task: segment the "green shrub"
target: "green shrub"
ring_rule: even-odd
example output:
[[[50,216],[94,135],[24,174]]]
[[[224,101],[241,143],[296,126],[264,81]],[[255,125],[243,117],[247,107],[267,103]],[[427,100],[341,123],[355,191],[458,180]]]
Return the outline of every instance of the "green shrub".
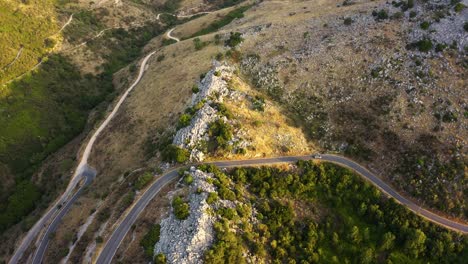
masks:
[[[446,44],[438,43],[437,45],[436,43],[435,50],[437,52],[441,52],[447,48],[447,45]]]
[[[184,183],[188,185],[192,184],[194,179],[193,180],[193,176],[191,174],[187,174],[184,178]]]
[[[468,31],[468,22],[465,22],[464,25],[464,29],[467,33]]]
[[[194,93],[198,93],[199,91],[199,86],[197,85],[193,85],[192,88],[192,92]]]
[[[455,13],[456,12],[460,12],[466,8],[466,6],[462,3],[457,3],[454,8]]]
[[[432,41],[429,39],[424,39],[417,42],[416,41],[416,45],[419,51],[423,52],[427,52],[431,50],[433,47]]]
[[[217,200],[218,202],[218,194],[215,192],[210,192],[208,195],[206,202],[209,204],[212,204],[216,202]]]
[[[200,50],[204,48],[204,47],[208,45],[208,42],[205,42],[201,41],[201,39],[197,37],[198,38],[194,38],[193,41],[194,45],[196,50]]]
[[[415,11],[410,11],[409,16],[411,18],[413,18],[417,16],[417,12]]]
[[[263,97],[259,96],[255,96],[252,100],[253,108],[255,111],[263,112],[265,108],[265,99]]]
[[[95,239],[95,241],[98,245],[99,244],[103,243],[103,238],[101,236],[97,236]]]
[[[393,14],[392,17],[394,19],[399,19],[403,18],[404,14],[403,12],[397,12]]]
[[[158,254],[154,257],[154,264],[166,264],[167,262],[166,256],[164,254],[160,253]]]
[[[189,211],[190,208],[188,203],[184,202],[180,196],[178,196],[172,200],[172,205],[174,212],[176,218],[180,220],[184,220],[188,218],[189,214],[190,214]]]
[[[429,28],[430,24],[428,21],[424,21],[420,24],[420,28],[424,30],[427,30]]]
[[[229,119],[232,119],[234,117],[231,111],[222,103],[216,103],[212,106],[217,109],[219,113]]]
[[[344,25],[351,25],[353,22],[352,18],[348,17],[349,18],[345,18],[344,21]]]
[[[160,62],[164,60],[165,59],[165,55],[163,54],[162,54],[157,57],[157,61]]]
[[[144,188],[153,178],[153,176],[151,172],[147,172],[139,176],[134,184],[135,188],[138,190],[140,190]]]
[[[219,77],[221,76],[221,72],[219,71],[215,71],[214,74],[214,76]]]
[[[211,143],[212,141],[214,143],[213,150],[217,150],[218,148],[225,149],[226,149],[228,145],[228,141],[232,139],[232,129],[229,124],[226,123],[222,120],[220,119],[211,123],[209,126],[209,135],[211,139]]]
[[[191,124],[190,123],[192,119],[192,115],[187,113],[185,113],[181,115],[178,122],[178,127],[179,129],[187,126]]]
[[[175,145],[171,144],[170,143],[162,152],[162,159],[165,161],[175,161],[179,163],[184,163],[184,162],[188,161],[190,154],[187,149],[183,149]]]
[[[237,150],[237,154],[242,155],[246,155],[247,154],[247,150],[244,148],[238,148]]]
[[[382,10],[376,11],[374,10],[372,13],[373,16],[376,17],[377,20],[383,20],[388,19],[388,14],[386,10],[384,9],[380,9]]]
[[[152,258],[154,253],[154,245],[159,241],[160,235],[160,225],[158,224],[154,224],[150,229],[144,236],[140,242],[140,244],[144,249],[145,255],[150,258]]]
[[[231,32],[230,35],[229,39],[226,40],[225,45],[230,47],[233,48],[234,48],[244,41],[243,37],[242,39],[242,34],[238,32]]]

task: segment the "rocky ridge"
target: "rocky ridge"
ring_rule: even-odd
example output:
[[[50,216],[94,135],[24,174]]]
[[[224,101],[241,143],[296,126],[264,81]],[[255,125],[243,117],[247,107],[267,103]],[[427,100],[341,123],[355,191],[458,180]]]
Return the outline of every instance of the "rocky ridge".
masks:
[[[189,173],[193,177],[193,181],[190,186],[188,198],[190,207],[190,214],[188,218],[184,220],[178,220],[173,213],[161,221],[161,230],[159,242],[155,244],[154,255],[162,253],[166,256],[168,263],[201,263],[205,251],[212,243],[214,239],[214,234],[213,225],[215,218],[213,215],[208,213],[212,207],[206,201],[209,192],[215,192],[215,187],[206,180],[213,177],[211,174],[203,172],[192,167]]]
[[[234,69],[228,65],[222,64],[217,61],[213,61],[213,69],[208,72],[198,85],[199,91],[193,95],[190,108],[196,110],[188,126],[184,127],[177,131],[172,144],[190,151],[190,161],[203,161],[205,158],[204,144],[209,141],[208,129],[210,124],[220,119],[229,124],[228,119],[219,112],[212,104],[222,103],[225,97],[230,96],[232,92],[228,89],[228,82],[232,76]],[[235,137],[230,144],[232,145],[241,141],[240,137]]]

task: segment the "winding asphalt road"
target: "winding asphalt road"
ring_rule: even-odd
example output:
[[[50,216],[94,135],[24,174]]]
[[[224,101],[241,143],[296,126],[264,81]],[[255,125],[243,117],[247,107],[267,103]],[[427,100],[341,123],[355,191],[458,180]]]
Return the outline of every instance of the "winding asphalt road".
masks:
[[[56,215],[51,223],[48,227],[43,235],[43,238],[33,257],[32,264],[38,264],[42,263],[42,260],[48,245],[50,236],[54,233],[61,221],[64,215],[66,215],[73,204],[81,194],[86,186],[90,184],[96,175],[96,171],[90,167],[86,167],[82,174],[82,178],[84,179],[84,183],[82,185],[74,195],[68,200],[64,206],[61,206],[60,212]]]
[[[68,211],[70,207],[80,194],[83,188],[86,187],[95,176],[96,172],[92,168],[88,166],[88,159],[97,138],[113,118],[128,95],[140,81],[145,71],[147,62],[157,51],[153,51],[143,58],[137,77],[133,83],[125,92],[114,107],[112,111],[93,134],[87,144],[84,151],[81,156],[80,161],[65,191],[55,203],[35,224],[21,241],[8,263],[11,264],[17,264],[36,237],[53,217],[53,220],[40,240],[33,257],[33,263],[41,263],[49,241],[49,234],[54,231],[62,218]],[[73,196],[73,193],[78,184],[85,176],[85,183],[78,189]],[[73,13],[67,22],[59,31],[60,32],[71,23],[73,17]],[[94,174],[93,177],[89,177],[90,174]],[[178,42],[178,38],[173,38]],[[67,205],[62,207],[63,203]],[[170,32],[167,33],[170,37]],[[158,20],[160,15],[158,13]]]
[[[96,264],[107,264],[111,262],[120,244],[138,217],[149,203],[161,189],[172,181],[178,178],[178,171],[175,169],[166,173],[156,180],[134,204],[128,213],[120,222],[120,223],[106,243],[97,260]],[[379,178],[357,163],[344,157],[325,154],[321,156],[320,160],[331,162],[351,169],[373,184],[389,196],[393,198],[407,208],[419,215],[435,223],[459,232],[468,233],[468,226],[439,216],[424,209],[402,196]],[[294,163],[300,160],[307,160],[316,159],[314,155],[308,155],[304,156],[288,156],[282,157],[232,161],[226,161],[208,162],[205,164],[213,164],[221,168],[238,167],[265,165],[270,165],[284,163]]]
[[[8,264],[16,264],[33,241],[46,224],[58,213],[59,218],[55,217],[53,223],[58,223],[66,212],[62,214],[65,208],[59,207],[64,204],[70,204],[74,202],[73,197],[77,197],[76,194],[71,198],[78,183],[85,177],[88,179],[89,171],[94,171],[88,166],[87,162],[92,149],[97,138],[102,132],[113,118],[128,95],[140,81],[144,73],[148,61],[157,51],[153,51],[145,57],[140,65],[138,76],[133,83],[125,92],[114,107],[112,111],[93,134],[87,144],[84,151],[81,156],[80,161],[65,191],[52,207],[48,210],[28,232],[11,258]],[[49,238],[48,236],[43,236],[40,240],[34,256],[35,263],[39,263],[43,260],[38,258],[39,256],[43,256],[48,244]],[[80,192],[84,185],[77,191]],[[51,227],[54,229],[57,227]]]

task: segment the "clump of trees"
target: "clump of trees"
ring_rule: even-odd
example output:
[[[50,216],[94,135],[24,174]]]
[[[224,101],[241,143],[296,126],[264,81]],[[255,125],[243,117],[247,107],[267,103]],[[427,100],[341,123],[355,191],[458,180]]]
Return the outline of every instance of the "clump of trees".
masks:
[[[208,166],[201,168],[215,174],[214,184],[221,186],[235,186],[234,192],[245,192],[235,197],[237,201],[245,205],[235,210],[221,209],[216,212],[220,220],[215,224],[216,240],[211,249],[206,252],[205,263],[222,263],[234,261],[242,261],[240,257],[245,252],[261,258],[269,259],[274,263],[326,263],[330,262],[349,263],[369,263],[382,262],[405,263],[414,262],[461,263],[468,255],[468,241],[466,237],[449,231],[424,220],[394,201],[383,196],[380,191],[349,170],[329,163],[314,164],[310,161],[297,162],[297,169],[289,170],[268,167],[258,168],[240,168],[232,170],[227,176],[218,169]],[[255,208],[258,224],[252,225],[248,219],[250,208]],[[313,208],[305,208],[297,204],[318,204],[324,209],[319,213]],[[297,212],[307,212],[299,217]]]
[[[176,161],[174,162],[182,163],[187,162],[191,154],[187,151],[189,150],[184,149],[172,144],[171,144],[162,150],[162,159],[169,162]]]
[[[242,38],[242,34],[239,32],[232,32],[231,31],[230,36],[225,42],[225,45],[230,47],[233,48],[237,47],[237,46],[245,40]]]
[[[219,149],[224,149],[222,150],[228,149],[229,145],[228,143],[232,138],[232,127],[221,119],[217,119],[219,120],[212,122],[209,126],[208,134],[210,135],[209,149],[215,151]]]
[[[184,200],[179,196],[178,196],[174,198],[172,202],[172,206],[174,211],[175,217],[180,220],[184,220],[188,218],[189,214],[190,214],[189,211],[190,208],[188,203],[184,202]]]
[[[160,228],[161,228],[159,224],[154,224],[150,229],[144,236],[140,242],[140,244],[144,249],[145,255],[149,258],[153,258],[154,250],[154,245],[159,241],[160,235]]]

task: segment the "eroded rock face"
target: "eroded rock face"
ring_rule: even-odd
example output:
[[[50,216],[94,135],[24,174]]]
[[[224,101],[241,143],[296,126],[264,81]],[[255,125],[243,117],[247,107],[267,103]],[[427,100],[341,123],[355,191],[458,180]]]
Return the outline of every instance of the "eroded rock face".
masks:
[[[204,253],[212,243],[214,239],[214,232],[213,225],[215,218],[208,212],[211,207],[207,204],[206,199],[209,192],[214,192],[215,188],[212,184],[208,183],[206,179],[211,178],[210,174],[197,170],[193,169],[190,173],[193,177],[193,181],[190,187],[190,193],[188,199],[190,202],[190,214],[188,218],[184,220],[177,220],[172,212],[169,216],[161,221],[161,229],[160,240],[155,246],[154,254],[163,253],[166,257],[168,263],[201,263],[203,258]]]

